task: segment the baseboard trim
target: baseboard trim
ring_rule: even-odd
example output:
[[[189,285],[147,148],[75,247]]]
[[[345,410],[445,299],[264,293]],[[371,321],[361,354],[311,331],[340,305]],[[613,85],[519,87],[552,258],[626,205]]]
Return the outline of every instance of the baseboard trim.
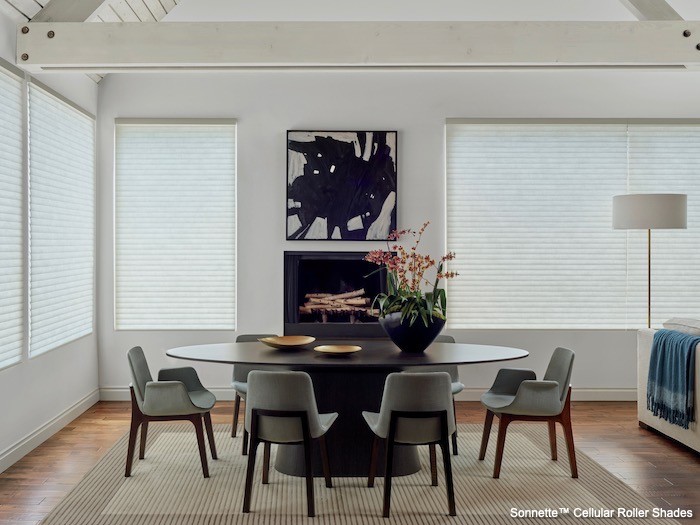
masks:
[[[603,388],[599,389],[593,388],[572,388],[572,401],[637,401],[637,390],[633,388],[628,389],[618,388]],[[467,388],[455,397],[459,401],[478,401],[486,389],[470,388]]]
[[[637,389],[608,389],[574,388],[572,394],[573,401],[637,401]],[[130,401],[130,396],[128,388],[123,387],[100,388],[100,399],[104,401]],[[483,393],[488,388],[467,388],[455,397],[459,401],[478,401]],[[214,394],[218,400],[233,400],[235,396],[234,390],[226,387],[215,387],[208,389]]]
[[[69,407],[52,419],[38,428],[16,443],[0,453],[0,472],[4,471],[56,433],[100,400],[100,395],[99,389],[95,389],[80,400]]]
[[[101,401],[130,401],[130,393],[128,387],[105,387],[99,389],[99,397]],[[209,390],[215,395],[217,400],[224,401],[234,400],[235,396],[235,391],[229,387],[210,387]]]

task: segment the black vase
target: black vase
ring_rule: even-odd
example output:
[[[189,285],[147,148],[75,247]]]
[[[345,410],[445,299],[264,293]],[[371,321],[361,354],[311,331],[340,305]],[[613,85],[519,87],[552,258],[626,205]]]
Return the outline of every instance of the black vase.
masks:
[[[445,324],[445,320],[433,318],[431,323],[426,326],[422,319],[418,319],[410,326],[408,320],[401,323],[401,312],[396,312],[379,319],[379,323],[391,339],[403,352],[412,353],[422,353],[432,343],[442,330]]]

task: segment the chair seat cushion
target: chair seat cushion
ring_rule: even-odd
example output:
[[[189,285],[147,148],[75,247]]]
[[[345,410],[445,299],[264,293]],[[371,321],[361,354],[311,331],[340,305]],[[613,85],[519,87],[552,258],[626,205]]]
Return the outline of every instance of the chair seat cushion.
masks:
[[[458,382],[452,382],[452,394],[455,395],[463,391],[465,387],[464,383]]]
[[[507,407],[513,403],[515,396],[506,394],[499,394],[488,392],[481,395],[481,402],[485,407],[493,412],[500,413],[507,409]]]
[[[247,394],[248,390],[248,383],[246,382],[239,381],[235,381],[231,383],[234,389],[239,395],[241,397],[245,399],[245,395]]]
[[[318,435],[312,435],[313,438],[317,438],[326,433],[337,418],[339,413],[327,413],[325,414],[319,414],[319,423],[323,432]]]
[[[188,392],[188,394],[193,405],[202,410],[208,410],[212,409],[216,401],[215,397],[210,391],[206,390],[197,390]]]
[[[386,436],[382,436],[377,433],[378,424],[379,422],[379,418],[380,414],[378,413],[363,411],[362,415],[369,427],[374,433],[378,435],[382,438],[386,438]]]

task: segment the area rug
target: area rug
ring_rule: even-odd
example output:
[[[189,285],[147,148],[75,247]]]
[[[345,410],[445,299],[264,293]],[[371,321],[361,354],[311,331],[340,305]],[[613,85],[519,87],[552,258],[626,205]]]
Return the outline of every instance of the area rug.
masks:
[[[123,478],[127,441],[125,435],[42,522],[47,525],[64,524],[78,525],[253,524],[386,524],[387,520],[381,517],[383,480],[378,478],[374,488],[366,488],[366,478],[334,478],[334,488],[326,489],[322,478],[315,481],[316,518],[306,517],[304,480],[271,471],[269,485],[261,485],[262,446],[259,453],[250,515],[241,514],[247,457],[241,456],[241,437],[232,439],[226,426],[215,426],[219,461],[210,461],[211,479],[202,478],[193,426],[155,423],[149,429],[149,442],[144,460],[135,460],[132,478]],[[571,479],[564,443],[559,443],[559,461],[550,460],[546,425],[514,424],[509,427],[501,479],[491,479],[495,444],[495,432],[485,461],[476,460],[482,431],[479,425],[459,425],[459,456],[452,456],[456,493],[457,517],[449,517],[439,451],[439,487],[430,487],[427,447],[421,447],[422,470],[414,475],[395,478],[392,493],[392,523],[413,525],[442,523],[492,525],[521,522],[534,523],[581,524],[587,522],[657,525],[678,525],[678,521],[652,517],[654,505],[585,455],[577,451],[579,479]],[[614,517],[607,519],[583,518],[580,513],[601,514],[603,508],[610,510]],[[618,509],[626,509],[640,517],[617,517]],[[550,517],[532,517],[531,511],[546,511]]]

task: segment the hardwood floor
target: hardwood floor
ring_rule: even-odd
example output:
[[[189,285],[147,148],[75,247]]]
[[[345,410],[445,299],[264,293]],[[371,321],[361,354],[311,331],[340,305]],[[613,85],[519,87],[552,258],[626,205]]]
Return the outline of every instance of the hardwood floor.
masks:
[[[700,456],[652,432],[640,429],[637,424],[635,403],[611,402],[573,402],[572,417],[577,448],[588,455],[660,507],[692,509],[696,521],[700,516]],[[0,524],[33,524],[42,519],[129,428],[130,404],[125,402],[100,402],[86,412],[20,461],[0,475]],[[457,420],[462,423],[483,423],[484,411],[478,403],[457,402]],[[220,402],[214,411],[213,422],[230,424],[233,402]],[[461,450],[460,454],[477,453],[478,442],[473,450]]]

